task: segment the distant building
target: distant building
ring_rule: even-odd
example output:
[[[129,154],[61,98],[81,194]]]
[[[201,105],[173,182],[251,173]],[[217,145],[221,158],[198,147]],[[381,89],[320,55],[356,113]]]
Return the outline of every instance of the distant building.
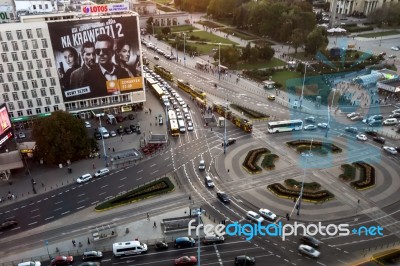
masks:
[[[385,0],[333,0],[326,0],[331,4],[330,7],[330,11],[333,12],[334,10],[332,9],[336,8],[336,14],[351,15],[349,14],[357,13],[361,13],[367,16],[373,12],[375,10],[382,7],[382,6],[387,5],[398,3],[399,3],[399,0],[393,0],[389,1]],[[335,2],[336,3],[336,7],[334,7]]]

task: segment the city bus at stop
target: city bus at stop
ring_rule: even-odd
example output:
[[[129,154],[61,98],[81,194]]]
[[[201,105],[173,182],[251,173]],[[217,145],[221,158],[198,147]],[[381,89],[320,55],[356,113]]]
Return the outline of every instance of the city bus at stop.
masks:
[[[299,119],[295,120],[291,120],[279,121],[268,122],[267,125],[267,129],[268,133],[277,133],[282,132],[295,131],[302,130],[303,126],[303,121]]]

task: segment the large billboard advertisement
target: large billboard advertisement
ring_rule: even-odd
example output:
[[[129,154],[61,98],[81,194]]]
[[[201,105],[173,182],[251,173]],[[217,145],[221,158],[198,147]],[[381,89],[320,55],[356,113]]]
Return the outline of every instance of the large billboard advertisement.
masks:
[[[101,18],[71,21],[53,22],[48,24],[55,60],[57,64],[59,77],[64,101],[66,102],[100,97],[143,90],[143,86],[139,45],[138,21],[136,16],[129,16],[125,17]]]
[[[0,145],[4,143],[4,142],[12,137],[12,127],[11,122],[8,111],[5,104],[1,104],[0,107]]]

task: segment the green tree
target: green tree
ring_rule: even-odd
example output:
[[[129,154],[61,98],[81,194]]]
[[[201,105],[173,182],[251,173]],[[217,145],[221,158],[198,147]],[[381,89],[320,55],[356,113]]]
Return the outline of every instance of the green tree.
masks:
[[[153,34],[153,27],[156,25],[153,25],[154,21],[154,18],[153,17],[149,17],[146,22],[146,29],[147,33]]]
[[[93,147],[93,139],[89,138],[83,121],[64,111],[55,111],[51,116],[38,120],[35,124],[32,131],[33,137],[36,141],[35,157],[39,158],[43,158],[44,162],[49,164],[58,163],[65,163],[69,160],[74,161],[85,157],[89,155]]]
[[[171,28],[169,27],[163,27],[162,29],[162,33],[165,35],[167,35],[171,33]]]
[[[242,53],[241,60],[243,60],[247,62],[249,62],[250,54],[251,46],[249,41],[244,49],[243,47],[242,49]]]
[[[320,50],[325,50],[329,42],[327,36],[327,32],[325,28],[321,27],[316,27],[307,37],[305,50],[308,55],[314,55]]]
[[[235,66],[239,60],[240,55],[240,51],[235,47],[234,46],[230,47],[221,47],[220,49],[221,65],[225,65],[231,67],[231,66]],[[219,53],[215,53],[213,59],[214,57],[214,61],[218,62],[219,57]]]
[[[300,29],[296,29],[294,30],[293,30],[291,38],[292,46],[293,46],[295,50],[295,54],[297,54],[297,50],[303,43],[304,45],[305,39],[303,33],[304,32]]]
[[[274,55],[275,51],[271,46],[266,45],[266,46],[259,48],[260,54],[260,59],[267,61],[271,60]]]

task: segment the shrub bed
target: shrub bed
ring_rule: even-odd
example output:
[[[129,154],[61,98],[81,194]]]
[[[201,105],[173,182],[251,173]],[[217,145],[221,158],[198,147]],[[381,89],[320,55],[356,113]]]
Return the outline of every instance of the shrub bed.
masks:
[[[364,190],[372,187],[375,186],[375,168],[369,164],[361,161],[359,161],[352,164],[358,168],[359,168],[360,172],[360,178],[356,181],[351,182],[350,185],[354,188],[358,190]]]
[[[245,108],[241,106],[239,106],[235,104],[230,104],[229,106],[234,109],[244,113],[247,116],[252,119],[256,119],[265,118],[271,117],[269,115],[265,115],[256,111]]]
[[[149,183],[118,196],[110,200],[104,202],[95,207],[95,211],[101,211],[126,204],[132,203],[132,202],[145,199],[154,196],[172,191],[174,187],[173,183],[170,181],[168,177],[164,177],[160,179]]]
[[[327,154],[328,152],[337,153],[343,152],[341,148],[331,143],[318,141],[313,141],[312,143],[311,150],[317,152],[321,154]],[[286,143],[291,147],[296,147],[297,151],[300,152],[308,151],[310,149],[311,141],[312,140],[294,140],[296,141],[291,141]]]
[[[270,151],[266,148],[261,148],[257,149],[249,151],[242,165],[247,171],[253,174],[255,174],[261,172],[262,169],[256,164],[256,162],[261,155],[266,153],[270,153]]]
[[[355,179],[356,173],[356,169],[353,165],[347,164],[343,164],[342,166],[341,164],[341,169],[345,172],[339,176],[340,179],[346,181],[351,181]]]
[[[286,179],[284,182],[285,186],[289,188],[291,188],[295,190],[300,190],[302,182],[299,182],[293,179]],[[308,183],[304,183],[304,189],[307,190],[315,191],[320,189],[321,187],[321,185],[319,183],[315,182],[312,182]]]
[[[272,184],[267,187],[271,192],[280,197],[292,199],[296,199],[298,198],[300,194],[300,190],[294,190],[287,188],[282,185],[278,183],[273,183],[275,184]],[[311,192],[303,191],[302,200],[312,202],[324,202],[330,200],[334,198],[333,194],[326,190],[320,190],[322,191]]]
[[[275,168],[275,164],[274,163],[279,157],[278,155],[274,154],[268,154],[266,155],[265,155],[262,161],[261,166],[265,169],[266,169],[270,170]]]

